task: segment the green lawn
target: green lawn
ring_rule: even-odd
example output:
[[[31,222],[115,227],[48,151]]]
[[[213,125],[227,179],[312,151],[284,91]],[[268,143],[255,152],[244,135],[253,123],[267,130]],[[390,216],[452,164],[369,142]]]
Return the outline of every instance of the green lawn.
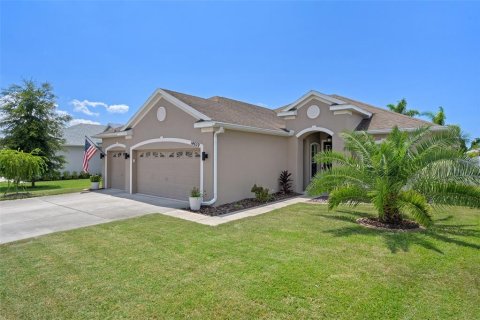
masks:
[[[89,188],[91,184],[89,179],[76,179],[72,180],[46,181],[40,181],[36,182],[36,186],[33,188],[31,188],[31,183],[24,183],[25,189],[19,188],[19,192],[23,193],[20,197],[25,197],[25,192],[28,192],[30,197],[39,196],[59,194],[75,192],[81,191],[84,189]],[[11,199],[13,195],[8,196],[4,198],[4,194],[7,189],[7,182],[0,182],[0,200]],[[14,193],[15,191],[12,186],[9,193]]]
[[[153,215],[66,232],[0,246],[0,318],[13,319],[143,319],[147,318],[246,319],[260,318],[269,319],[480,319],[480,211],[461,208],[448,209],[436,218],[436,225],[427,231],[419,233],[394,233],[363,228],[354,222],[357,217],[369,215],[372,211],[368,206],[329,212],[324,205],[298,204],[262,215],[214,227],[205,226],[161,215]]]

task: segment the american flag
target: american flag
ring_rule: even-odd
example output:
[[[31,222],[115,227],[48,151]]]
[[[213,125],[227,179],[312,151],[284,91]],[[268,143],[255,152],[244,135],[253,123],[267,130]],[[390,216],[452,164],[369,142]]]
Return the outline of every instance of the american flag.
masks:
[[[92,145],[88,139],[85,139],[84,155],[83,160],[83,171],[88,172],[89,164],[89,160],[93,157],[97,150],[97,149],[95,145]]]

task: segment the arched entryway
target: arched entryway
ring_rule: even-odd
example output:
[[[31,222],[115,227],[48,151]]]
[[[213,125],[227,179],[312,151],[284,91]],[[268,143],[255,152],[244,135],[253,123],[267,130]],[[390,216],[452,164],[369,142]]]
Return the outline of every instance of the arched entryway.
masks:
[[[330,129],[314,127],[303,130],[296,135],[299,140],[299,146],[302,150],[301,154],[303,159],[302,163],[303,165],[303,187],[304,191],[314,176],[332,165],[326,163],[320,164],[316,163],[315,156],[319,152],[333,149],[333,141],[332,137],[334,133]]]

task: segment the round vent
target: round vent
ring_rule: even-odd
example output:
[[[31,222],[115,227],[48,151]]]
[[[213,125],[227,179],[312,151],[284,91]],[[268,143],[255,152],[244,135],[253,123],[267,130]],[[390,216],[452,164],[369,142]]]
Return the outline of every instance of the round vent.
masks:
[[[318,117],[320,113],[320,108],[316,105],[311,105],[307,110],[307,117],[311,119],[314,119]]]
[[[157,117],[158,121],[162,122],[163,121],[165,120],[166,116],[166,109],[163,107],[159,107],[157,111]]]

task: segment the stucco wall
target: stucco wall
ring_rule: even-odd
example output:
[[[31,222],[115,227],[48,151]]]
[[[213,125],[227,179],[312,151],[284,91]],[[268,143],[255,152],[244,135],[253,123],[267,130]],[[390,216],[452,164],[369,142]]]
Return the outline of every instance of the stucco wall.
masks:
[[[78,173],[83,172],[83,166],[84,146],[67,146],[64,151],[59,152],[59,154],[64,155],[66,162],[62,171],[70,171],[70,173],[74,171]],[[98,151],[89,162],[89,173],[98,173],[102,172],[103,162],[100,158],[100,154]]]
[[[254,196],[250,191],[254,184],[269,188],[274,192],[279,190],[278,179],[281,171],[287,169],[287,147],[288,139],[284,137],[227,130],[218,136],[218,191],[219,189],[217,205],[247,198],[250,198]]]
[[[177,138],[189,140],[203,144],[204,150],[210,155],[204,162],[204,183],[205,199],[208,200],[213,196],[213,182],[212,178],[213,172],[213,133],[202,133],[200,129],[195,129],[194,124],[197,120],[182,110],[166,101],[162,99],[152,107],[138,123],[133,126],[132,130],[133,134],[129,140],[123,137],[103,139],[103,145],[104,149],[115,143],[121,143],[126,145],[127,152],[130,153],[130,147],[147,140],[163,137],[166,138]],[[157,149],[188,148],[192,146],[176,143],[163,143],[148,144],[138,149]],[[126,169],[125,180],[126,191],[130,191],[130,159],[126,160]],[[135,160],[136,153],[131,154],[133,173],[133,192],[136,192],[136,176],[135,178],[136,166]],[[157,118],[157,111],[160,106],[166,108],[166,117],[164,121],[160,122]],[[199,168],[199,164],[195,161],[195,166]],[[156,170],[153,166],[150,170]]]
[[[288,167],[292,174],[294,182],[294,187],[297,192],[302,192],[309,181],[307,173],[309,162],[309,155],[305,145],[309,145],[311,141],[304,142],[306,138],[310,141],[312,132],[308,132],[297,138],[296,134],[305,129],[315,126],[325,128],[333,132],[332,139],[332,146],[333,150],[344,151],[344,140],[340,137],[340,133],[346,130],[354,130],[363,118],[356,114],[349,115],[349,114],[336,115],[329,109],[329,105],[316,99],[312,99],[298,107],[296,119],[286,120],[286,127],[291,130],[295,130],[295,136],[289,138],[288,145]],[[307,111],[310,105],[317,105],[320,109],[320,114],[317,118],[313,119],[308,118]]]

